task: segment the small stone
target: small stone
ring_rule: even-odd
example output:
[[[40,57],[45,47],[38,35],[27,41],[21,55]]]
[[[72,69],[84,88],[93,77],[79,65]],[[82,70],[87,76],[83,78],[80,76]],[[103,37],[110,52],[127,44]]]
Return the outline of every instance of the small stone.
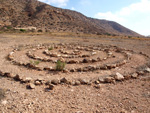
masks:
[[[124,75],[124,79],[127,80],[131,78],[131,75],[129,73],[128,75]]]
[[[80,83],[83,84],[87,84],[89,82],[85,79],[79,79]]]
[[[99,84],[100,83],[97,79],[97,81],[95,81],[95,84]]]
[[[65,70],[64,68],[63,73],[68,73],[69,72],[66,68]]]
[[[14,78],[16,81],[21,81],[23,79],[20,77],[21,76],[17,74]]]
[[[41,82],[39,81],[35,81],[35,83],[33,84],[37,85],[41,85]]]
[[[3,75],[10,78],[14,78],[16,76],[10,73],[6,73]]]
[[[80,85],[81,83],[81,82],[77,80],[76,82],[75,80],[75,85]]]
[[[96,52],[92,52],[91,55],[96,55],[97,53]]]
[[[117,80],[120,81],[124,80],[124,76],[121,74],[117,72],[115,76],[113,77]]]
[[[53,84],[49,84],[49,89],[52,90],[54,89],[54,85]]]
[[[95,84],[95,88],[100,89],[101,88],[101,84],[97,84],[96,86]]]
[[[32,78],[28,77],[27,77],[21,81],[27,83],[32,81]]]
[[[4,99],[1,103],[2,105],[6,105],[7,103],[6,99],[5,101]]]
[[[67,85],[68,81],[65,77],[61,79],[60,82],[62,83],[66,83]]]
[[[57,79],[53,79],[51,82],[52,84],[57,85],[61,82]]]
[[[129,113],[124,109],[122,109],[120,113]]]
[[[46,81],[45,85],[50,85],[51,84],[51,80],[47,80],[49,81]]]
[[[146,68],[144,71],[147,73],[150,73],[150,68]]]
[[[134,73],[130,76],[135,79],[138,77],[138,74],[136,73]]]
[[[32,83],[31,82],[28,86],[28,88],[33,89],[35,89],[35,85]]]
[[[113,83],[114,82],[114,78],[112,77],[108,77],[104,78],[104,81],[107,83]]]
[[[104,79],[105,78],[99,77],[98,79],[100,83],[104,83],[105,82]]]
[[[87,59],[83,59],[82,63],[83,62],[84,63],[88,63],[88,60]]]

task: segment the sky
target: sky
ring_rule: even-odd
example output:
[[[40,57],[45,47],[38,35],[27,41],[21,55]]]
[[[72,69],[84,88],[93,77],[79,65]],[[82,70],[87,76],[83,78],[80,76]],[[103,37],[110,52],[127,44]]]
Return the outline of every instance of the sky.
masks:
[[[69,9],[77,11],[85,15],[86,16],[99,19],[104,19],[117,22],[118,23],[136,32],[146,36],[149,35],[150,35],[150,0],[40,0],[38,1],[44,2],[53,6],[62,8],[67,9]]]

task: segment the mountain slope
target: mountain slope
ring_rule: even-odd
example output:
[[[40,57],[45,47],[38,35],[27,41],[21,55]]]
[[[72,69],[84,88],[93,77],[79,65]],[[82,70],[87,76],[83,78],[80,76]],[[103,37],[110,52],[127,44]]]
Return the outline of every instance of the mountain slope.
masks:
[[[109,21],[89,18],[78,12],[65,9],[57,8],[38,1],[36,0],[0,0],[0,26],[5,26],[5,25],[9,26],[18,27],[27,27],[31,26],[35,27],[39,30],[50,32],[56,31],[59,32],[70,32],[81,33],[102,34],[111,33],[109,34],[128,35],[134,36],[138,36],[140,35],[122,26],[117,23]]]

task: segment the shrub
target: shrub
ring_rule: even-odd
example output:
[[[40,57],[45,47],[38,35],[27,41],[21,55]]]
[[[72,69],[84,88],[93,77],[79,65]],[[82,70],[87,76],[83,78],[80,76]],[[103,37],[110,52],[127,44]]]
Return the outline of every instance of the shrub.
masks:
[[[65,67],[66,63],[59,60],[57,60],[56,65],[56,70],[58,71],[62,71]]]
[[[8,29],[12,29],[13,28],[9,26],[5,27]]]
[[[132,36],[128,36],[128,38],[132,38]]]
[[[53,50],[53,47],[49,47],[48,49],[49,51]]]
[[[20,29],[21,32],[25,32],[27,30],[23,29]]]

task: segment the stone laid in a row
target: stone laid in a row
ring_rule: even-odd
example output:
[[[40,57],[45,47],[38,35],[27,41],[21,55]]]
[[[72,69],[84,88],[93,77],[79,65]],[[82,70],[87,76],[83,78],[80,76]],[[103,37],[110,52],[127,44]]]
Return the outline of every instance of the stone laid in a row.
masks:
[[[135,79],[139,77],[137,76],[144,75],[146,73],[150,73],[150,68],[146,67],[148,68],[146,68],[142,71],[137,71],[137,72],[125,75],[123,75],[117,72],[115,75],[104,76],[102,77],[103,76],[98,77],[98,79],[93,81],[93,79],[89,80],[83,79],[79,78],[81,79],[76,79],[73,81],[66,79],[65,77],[60,79],[54,79],[46,81],[41,78],[39,78],[35,80],[34,80],[30,77],[26,77],[24,78],[17,74],[17,75],[12,74],[8,72],[2,72],[0,69],[0,76],[11,78],[15,80],[16,81],[20,81],[20,83],[27,83],[27,88],[35,89],[34,88],[36,87],[34,86],[41,85],[48,85],[50,89],[54,89],[54,86],[60,84],[66,84],[75,86],[80,85],[90,85],[94,83],[94,84],[107,83],[116,83],[116,81],[122,81],[127,80],[132,78]],[[97,85],[95,87],[97,88],[101,88]]]

